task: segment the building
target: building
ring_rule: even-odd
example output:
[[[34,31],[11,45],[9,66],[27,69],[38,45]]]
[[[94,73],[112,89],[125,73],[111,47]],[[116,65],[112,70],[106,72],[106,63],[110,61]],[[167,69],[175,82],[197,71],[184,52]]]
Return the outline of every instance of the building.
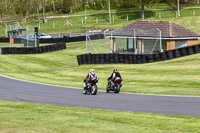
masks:
[[[198,39],[200,36],[200,34],[197,33],[185,28],[185,27],[179,25],[169,21],[153,21],[149,20],[151,21],[136,21],[121,28],[112,31],[109,36],[110,38],[110,47],[112,52],[123,53],[129,53],[142,54],[155,53],[168,50],[175,49],[182,47],[198,44]]]

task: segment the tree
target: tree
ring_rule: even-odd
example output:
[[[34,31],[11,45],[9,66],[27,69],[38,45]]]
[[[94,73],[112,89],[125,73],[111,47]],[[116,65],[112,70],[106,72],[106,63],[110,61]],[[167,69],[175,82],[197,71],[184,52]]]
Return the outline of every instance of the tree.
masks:
[[[3,24],[3,11],[1,7],[0,9],[0,26],[4,25]]]
[[[110,0],[108,0],[108,4],[109,16],[109,23],[112,23],[111,18],[110,5]]]
[[[43,23],[47,23],[46,14],[46,0],[44,0],[42,1],[43,13]]]
[[[144,14],[144,0],[142,0],[142,16],[141,16],[143,20],[145,19]]]
[[[180,16],[180,4],[179,0],[177,0],[177,16]]]

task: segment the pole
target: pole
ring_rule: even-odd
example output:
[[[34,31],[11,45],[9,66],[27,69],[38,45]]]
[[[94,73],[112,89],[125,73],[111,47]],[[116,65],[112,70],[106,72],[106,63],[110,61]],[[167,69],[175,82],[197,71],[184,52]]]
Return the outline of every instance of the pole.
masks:
[[[110,53],[114,52],[113,51],[113,40],[112,33],[112,29],[111,32],[111,43],[110,41],[111,44],[110,49]]]
[[[137,54],[136,45],[136,36],[135,29],[133,27],[134,35],[134,50],[135,54]]]
[[[108,1],[109,11],[109,23],[112,23],[111,18],[110,5],[110,0]]]
[[[85,54],[87,54],[87,42],[88,42],[87,38],[88,34],[86,30],[86,45]]]
[[[161,33],[161,29],[160,31],[157,27],[158,32],[159,30],[159,34],[160,38],[159,36],[160,40],[160,49],[162,52],[162,46]]]
[[[86,23],[86,18],[87,20],[86,13],[86,9],[87,5],[85,5],[85,25]]]

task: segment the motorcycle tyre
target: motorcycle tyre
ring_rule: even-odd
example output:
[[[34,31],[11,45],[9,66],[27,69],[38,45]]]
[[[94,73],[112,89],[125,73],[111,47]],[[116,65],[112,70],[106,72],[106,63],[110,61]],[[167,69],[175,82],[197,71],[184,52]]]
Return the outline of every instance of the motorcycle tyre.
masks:
[[[117,84],[116,88],[114,92],[117,93],[121,92],[120,91],[120,84]]]
[[[109,93],[110,91],[110,89],[107,85],[106,89],[106,93]]]
[[[84,88],[83,90],[83,94],[87,94],[87,92]]]
[[[91,94],[94,95],[96,95],[98,89],[96,85],[92,86],[91,90]]]

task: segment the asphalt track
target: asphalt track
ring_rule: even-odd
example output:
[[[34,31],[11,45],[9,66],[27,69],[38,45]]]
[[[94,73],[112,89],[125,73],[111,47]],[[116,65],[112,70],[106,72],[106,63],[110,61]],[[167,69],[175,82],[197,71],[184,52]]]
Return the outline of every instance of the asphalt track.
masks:
[[[81,89],[75,88],[55,86],[29,82],[24,81],[10,78],[2,76],[0,76],[0,99],[6,100],[19,101],[47,104],[50,104],[75,107],[82,107],[100,109],[107,109],[125,111],[143,112],[152,113],[156,113],[172,115],[183,115],[196,116],[200,116],[200,97],[175,96],[155,95],[130,94],[122,93],[117,94],[113,93],[107,93],[102,91],[98,91],[97,95],[83,95]]]

